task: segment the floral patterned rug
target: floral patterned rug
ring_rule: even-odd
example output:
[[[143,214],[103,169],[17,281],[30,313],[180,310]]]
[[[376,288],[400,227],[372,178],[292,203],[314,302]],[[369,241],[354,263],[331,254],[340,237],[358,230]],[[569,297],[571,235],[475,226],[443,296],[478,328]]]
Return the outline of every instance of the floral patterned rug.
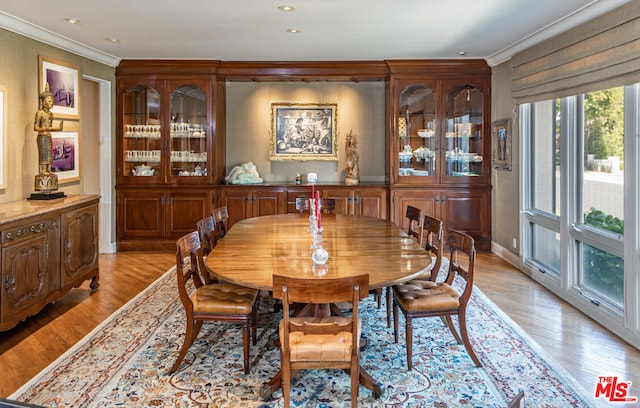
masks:
[[[149,406],[174,407],[283,407],[282,392],[276,391],[267,402],[260,398],[261,385],[275,375],[279,367],[279,350],[271,345],[270,336],[275,332],[281,313],[274,313],[268,300],[262,302],[259,318],[258,344],[251,347],[251,374],[243,375],[241,329],[232,323],[206,323],[179,370],[171,375],[167,374],[183,342],[184,332],[184,312],[177,296],[174,270],[170,270],[147,289],[114,314],[84,339],[12,395],[11,399],[49,407],[136,407]],[[503,407],[521,389],[525,389],[526,407],[591,407],[594,401],[575,381],[476,287],[468,312],[468,323],[471,340],[483,367],[476,368],[462,346],[456,343],[448,330],[438,318],[416,320],[414,331],[414,370],[407,371],[403,328],[398,345],[393,343],[393,330],[386,327],[386,309],[378,309],[372,297],[362,301],[363,333],[368,342],[361,355],[362,364],[383,389],[384,394],[376,400],[366,388],[360,387],[358,405],[364,407]],[[350,407],[350,377],[339,370],[300,372],[292,384],[291,403],[292,407]]]

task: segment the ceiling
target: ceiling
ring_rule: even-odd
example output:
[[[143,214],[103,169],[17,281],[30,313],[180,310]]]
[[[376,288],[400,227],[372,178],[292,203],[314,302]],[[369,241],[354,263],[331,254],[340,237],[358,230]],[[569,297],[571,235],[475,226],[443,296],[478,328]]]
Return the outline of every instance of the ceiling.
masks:
[[[114,66],[122,59],[211,59],[229,61],[322,61],[446,58],[484,58],[492,65],[505,61],[514,53],[628,2],[629,0],[324,0],[106,0],[99,1],[72,0],[0,0],[0,26],[27,36]],[[281,11],[278,6],[293,6],[295,11]],[[68,23],[67,18],[80,20],[75,24]],[[299,29],[298,33],[286,32],[290,28]]]

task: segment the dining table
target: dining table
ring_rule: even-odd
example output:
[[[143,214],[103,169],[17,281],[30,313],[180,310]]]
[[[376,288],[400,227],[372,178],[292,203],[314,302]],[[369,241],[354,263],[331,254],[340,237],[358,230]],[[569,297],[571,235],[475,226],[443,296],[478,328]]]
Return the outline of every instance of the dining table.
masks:
[[[388,220],[374,217],[340,214],[321,214],[321,245],[327,252],[328,258],[323,265],[312,261],[313,244],[311,225],[317,226],[317,220],[310,218],[308,213],[290,213],[250,218],[235,223],[223,238],[219,240],[206,259],[206,265],[218,279],[248,287],[271,292],[273,288],[273,274],[310,278],[317,277],[320,291],[323,277],[335,278],[365,274],[369,274],[369,289],[384,288],[410,280],[430,271],[434,263],[434,255],[422,247],[404,231]],[[360,374],[360,384],[372,391],[374,397],[379,398],[384,392],[368,372],[361,367]],[[282,385],[279,371],[269,382],[263,385],[259,395],[266,401]]]

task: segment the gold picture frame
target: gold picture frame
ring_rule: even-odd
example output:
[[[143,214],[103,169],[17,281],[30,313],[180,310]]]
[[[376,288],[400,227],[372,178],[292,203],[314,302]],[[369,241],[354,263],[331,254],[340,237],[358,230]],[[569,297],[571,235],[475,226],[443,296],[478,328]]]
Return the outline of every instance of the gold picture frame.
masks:
[[[270,160],[287,160],[302,161],[317,160],[338,161],[337,140],[337,103],[331,103],[271,102],[271,111]]]
[[[499,120],[492,123],[492,164],[495,169],[510,171],[512,169],[511,124],[510,119],[502,119],[504,120]]]
[[[39,56],[39,94],[44,91],[46,85],[48,82],[50,91],[54,96],[54,105],[51,110],[57,120],[59,118],[66,119],[80,119],[80,111],[79,107],[80,103],[80,75],[79,68],[67,63],[42,56]]]

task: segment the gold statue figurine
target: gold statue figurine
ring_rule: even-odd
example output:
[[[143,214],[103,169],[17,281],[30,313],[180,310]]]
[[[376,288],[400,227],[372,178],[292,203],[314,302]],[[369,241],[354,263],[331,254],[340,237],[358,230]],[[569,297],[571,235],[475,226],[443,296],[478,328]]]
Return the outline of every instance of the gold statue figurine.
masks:
[[[53,126],[53,113],[50,111],[54,104],[54,96],[50,90],[49,84],[47,83],[44,90],[40,95],[40,109],[35,113],[34,129],[37,133],[38,160],[39,168],[39,173],[35,178],[35,190],[47,193],[58,189],[58,182],[57,175],[52,172],[53,154],[53,149],[51,131],[63,131],[63,121],[60,121],[59,126],[55,128]]]
[[[356,138],[351,129],[346,137],[346,148],[347,164],[346,173],[345,184],[350,185],[355,185],[359,184],[359,158],[357,142]]]

